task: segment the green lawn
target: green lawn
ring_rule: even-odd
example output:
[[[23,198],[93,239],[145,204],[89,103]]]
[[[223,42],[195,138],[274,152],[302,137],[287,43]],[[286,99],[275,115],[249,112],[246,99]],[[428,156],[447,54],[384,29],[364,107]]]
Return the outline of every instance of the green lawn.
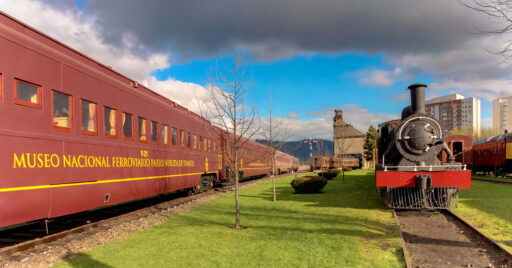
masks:
[[[473,175],[472,178],[487,180],[494,181],[511,182],[512,182],[512,178],[508,177],[504,178],[500,177],[495,177],[485,176]]]
[[[512,251],[512,186],[506,185],[495,184],[477,181],[472,181],[471,189],[460,191],[459,208],[454,210],[455,213],[478,228],[483,232],[507,248]]]
[[[135,267],[344,267],[404,267],[399,237],[391,211],[385,208],[375,191],[373,172],[359,170],[346,173],[345,184],[341,184],[340,177],[328,183],[322,194],[295,195],[290,185],[291,177],[277,180],[278,202],[272,202],[271,181],[241,190],[241,224],[247,228],[239,231],[234,230],[234,193],[228,194],[179,216],[170,219],[164,223],[111,244],[80,255],[70,260],[57,264],[56,267],[90,267],[94,266]]]

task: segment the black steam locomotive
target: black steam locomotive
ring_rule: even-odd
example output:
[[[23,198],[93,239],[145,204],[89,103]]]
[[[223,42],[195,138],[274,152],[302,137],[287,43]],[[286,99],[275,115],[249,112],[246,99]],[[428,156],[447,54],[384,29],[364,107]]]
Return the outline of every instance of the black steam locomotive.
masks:
[[[400,120],[393,120],[380,124],[378,130],[378,163],[376,167],[376,183],[377,189],[387,205],[393,208],[414,209],[424,209],[449,208],[457,205],[459,189],[470,189],[471,173],[463,164],[454,162],[454,157],[444,141],[442,129],[437,120],[426,113],[425,106],[425,84],[413,84],[408,87],[411,94],[411,105],[403,109]],[[438,156],[443,149],[448,155],[448,163],[441,163]]]

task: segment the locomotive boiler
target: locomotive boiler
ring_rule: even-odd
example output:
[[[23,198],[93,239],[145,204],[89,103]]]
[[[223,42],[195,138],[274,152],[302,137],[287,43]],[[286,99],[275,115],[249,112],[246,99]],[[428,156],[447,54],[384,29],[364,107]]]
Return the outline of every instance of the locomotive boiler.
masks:
[[[411,105],[403,109],[401,119],[389,121],[379,125],[377,145],[378,149],[378,163],[376,167],[376,185],[379,193],[387,205],[393,208],[412,209],[431,209],[457,207],[459,189],[470,189],[471,173],[463,164],[454,161],[453,155],[444,141],[442,128],[437,120],[427,114],[425,107],[425,84],[413,84],[408,87],[411,95]],[[437,156],[444,150],[448,156],[446,163],[442,163]]]

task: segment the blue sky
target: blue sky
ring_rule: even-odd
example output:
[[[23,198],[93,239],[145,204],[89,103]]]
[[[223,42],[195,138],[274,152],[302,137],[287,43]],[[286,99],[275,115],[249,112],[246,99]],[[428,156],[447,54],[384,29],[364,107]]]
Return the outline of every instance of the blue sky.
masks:
[[[255,60],[247,67],[252,70],[253,88],[256,93],[258,101],[264,100],[272,91],[273,99],[278,100],[278,104],[275,104],[275,115],[280,116],[286,116],[290,113],[299,114],[304,120],[312,119],[311,112],[349,104],[359,105],[365,107],[372,113],[392,113],[399,114],[404,106],[408,105],[409,99],[401,97],[397,99],[395,95],[406,94],[407,85],[415,81],[426,83],[432,82],[427,75],[419,75],[407,81],[401,81],[391,87],[384,87],[361,84],[358,72],[367,69],[392,70],[393,66],[388,66],[384,61],[382,55],[368,55],[352,53],[344,53],[337,55],[316,54],[266,62]],[[175,65],[162,70],[157,70],[152,74],[162,81],[170,78],[205,85],[209,83],[209,78],[212,68],[215,64],[216,57],[204,60],[197,60]]]
[[[427,98],[456,93],[481,99],[482,124],[490,127],[492,116],[491,100],[499,96],[512,94],[510,63],[488,52],[502,48],[509,39],[508,35],[474,35],[475,29],[492,29],[497,26],[496,22],[453,1],[349,0],[332,1],[284,0],[239,1],[221,0],[204,1],[196,0],[183,1],[91,0],[5,0],[0,3],[0,10],[32,26],[173,100],[195,111],[197,101],[208,102],[209,76],[216,60],[230,55],[239,43],[252,78],[252,104],[259,108],[260,116],[265,116],[269,93],[272,88],[274,115],[291,128],[293,140],[308,137],[331,138],[333,109],[343,109],[345,120],[362,130],[378,123],[396,118],[409,101],[407,86],[415,82],[428,83]]]

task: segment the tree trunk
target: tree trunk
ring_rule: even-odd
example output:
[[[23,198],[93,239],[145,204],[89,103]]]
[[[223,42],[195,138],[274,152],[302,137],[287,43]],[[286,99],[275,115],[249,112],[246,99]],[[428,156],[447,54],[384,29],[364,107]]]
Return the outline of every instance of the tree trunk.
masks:
[[[236,230],[240,230],[240,218],[239,199],[239,178],[238,159],[238,147],[237,149],[235,145],[234,157],[235,161],[234,165],[235,175],[235,199],[236,217],[235,228]]]
[[[272,173],[273,191],[273,201],[275,202],[277,201],[276,194],[275,173],[276,175],[275,158],[275,154],[273,150],[272,152]]]

